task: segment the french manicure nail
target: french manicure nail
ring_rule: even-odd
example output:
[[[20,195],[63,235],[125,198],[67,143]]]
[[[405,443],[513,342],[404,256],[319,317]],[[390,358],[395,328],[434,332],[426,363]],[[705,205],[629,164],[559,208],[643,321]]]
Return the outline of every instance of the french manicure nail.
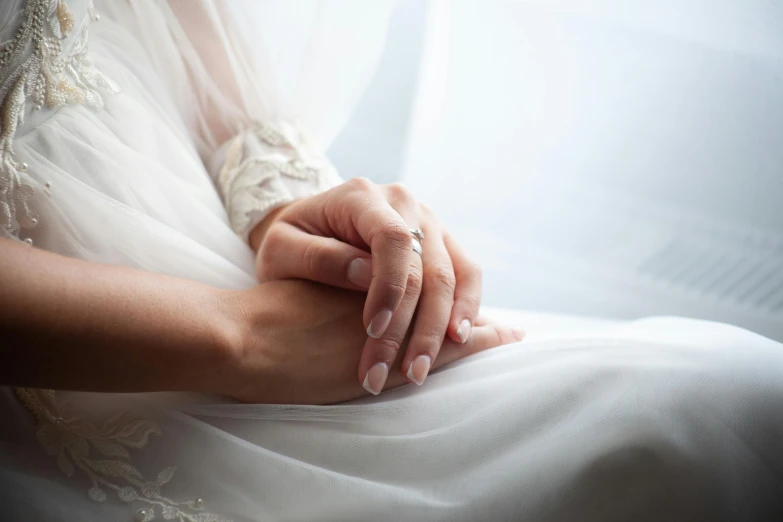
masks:
[[[517,340],[520,341],[525,337],[525,332],[522,328],[516,327],[512,327],[512,333]]]
[[[457,331],[457,335],[458,335],[462,344],[466,343],[469,337],[472,326],[469,320],[465,319],[459,323]]]
[[[349,282],[358,287],[365,289],[369,288],[372,278],[372,268],[371,261],[365,258],[355,258],[349,265],[347,276]]]
[[[376,313],[376,314],[368,326],[367,331],[368,336],[376,339],[381,337],[389,325],[392,317],[392,311],[388,309],[383,309]]]
[[[363,387],[370,393],[377,396],[382,390],[388,376],[388,365],[384,362],[380,362],[373,365],[367,373],[363,382]]]
[[[407,377],[418,385],[421,386],[428,375],[431,365],[431,358],[426,355],[420,355],[414,359],[409,368],[407,373]]]

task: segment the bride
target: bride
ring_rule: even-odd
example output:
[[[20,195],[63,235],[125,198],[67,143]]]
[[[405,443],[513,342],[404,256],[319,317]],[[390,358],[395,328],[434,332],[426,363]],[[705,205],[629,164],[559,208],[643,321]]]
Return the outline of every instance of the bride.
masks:
[[[3,520],[182,520],[774,520],[783,510],[783,351],[779,344],[735,327],[680,319],[652,319],[628,323],[558,320],[555,328],[530,331],[526,342],[519,327],[498,325],[479,315],[481,273],[434,216],[402,187],[354,180],[343,183],[318,148],[284,117],[283,103],[240,40],[230,11],[220,1],[107,0],[94,7],[89,0],[7,0],[0,8],[0,348],[3,391],[0,403],[0,496]]]

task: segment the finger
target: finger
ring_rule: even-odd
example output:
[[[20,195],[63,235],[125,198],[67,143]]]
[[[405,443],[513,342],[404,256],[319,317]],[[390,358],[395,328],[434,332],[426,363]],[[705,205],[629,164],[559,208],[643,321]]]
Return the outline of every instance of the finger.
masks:
[[[521,341],[525,337],[521,329],[515,327],[498,325],[480,325],[485,319],[479,317],[467,343],[463,344],[446,339],[441,349],[438,357],[433,364],[433,369],[452,363],[465,357],[503,345]],[[407,379],[397,367],[391,371],[384,389],[394,388],[404,384]]]
[[[474,324],[474,326],[481,326],[492,325],[497,324],[496,321],[490,319],[484,316],[480,315],[479,315],[476,320]]]
[[[478,316],[481,301],[482,285],[482,274],[480,268],[470,260],[462,248],[447,232],[443,231],[444,242],[452,261],[456,278],[456,285],[454,293],[454,303],[448,329],[448,335],[452,340],[462,343],[467,342],[471,330]]]
[[[370,255],[366,252],[336,239],[312,235],[288,223],[276,223],[267,233],[262,244],[257,269],[261,282],[294,278],[310,280],[342,288],[365,291],[369,288],[372,277],[372,268]]]
[[[454,269],[440,233],[436,226],[433,231],[425,227],[424,234],[423,280],[421,296],[418,303],[415,322],[401,365],[403,372],[410,381],[420,385],[424,382],[432,364],[436,359],[445,338],[454,301],[455,281]]]
[[[404,296],[401,303],[381,337],[368,336],[361,357],[358,370],[359,381],[367,391],[377,395],[383,389],[390,371],[404,342],[419,299],[422,286],[422,274],[421,262],[417,254],[410,252],[409,257],[409,275]]]
[[[387,202],[387,193],[367,179],[355,178],[325,193],[319,197],[307,198],[298,205],[296,213],[291,213],[287,218],[294,225],[311,234],[338,238],[357,247],[368,247],[371,252],[373,275],[363,313],[363,322],[369,333],[379,338],[388,326],[392,315],[396,311],[403,299],[408,277],[408,258],[411,248],[412,235],[406,219]],[[412,199],[407,191],[393,189],[402,200]]]
[[[474,354],[504,345],[522,341],[525,335],[523,330],[514,326],[490,324],[482,326],[476,326],[471,330],[471,334],[466,343],[457,342],[446,340],[434,365],[436,368]]]
[[[398,184],[382,186],[379,191],[383,196],[385,204],[372,207],[365,212],[369,214],[378,211],[386,213],[390,208],[398,217],[392,221],[380,222],[379,231],[372,234],[370,241],[374,272],[365,307],[365,319],[370,319],[367,332],[372,337],[381,337],[388,326],[391,315],[397,310],[391,306],[402,302],[398,297],[401,290],[404,296],[406,289],[398,286],[401,282],[407,285],[411,275],[405,267],[409,267],[413,242],[411,228],[418,226],[418,217],[415,200],[407,189]]]
[[[411,250],[412,234],[404,218],[386,200],[384,195],[379,190],[375,192],[357,191],[348,194],[344,203],[356,231],[370,248],[372,260],[373,277],[368,292],[363,315],[363,320],[369,335],[376,338],[382,336],[403,299],[409,275],[409,257]]]

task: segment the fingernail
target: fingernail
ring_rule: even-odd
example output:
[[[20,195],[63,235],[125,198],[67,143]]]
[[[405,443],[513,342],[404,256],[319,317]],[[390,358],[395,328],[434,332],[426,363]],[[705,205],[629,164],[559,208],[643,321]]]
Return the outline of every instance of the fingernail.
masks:
[[[392,311],[388,309],[383,309],[376,313],[376,314],[368,326],[367,331],[367,335],[376,339],[382,336],[390,323],[392,315]]]
[[[388,366],[385,362],[380,362],[371,367],[367,373],[363,382],[363,387],[370,393],[377,396],[382,390],[388,376]]]
[[[460,339],[462,344],[466,343],[469,337],[472,326],[469,320],[465,319],[459,323],[457,331],[457,335],[458,335]]]
[[[422,385],[427,376],[431,366],[431,358],[426,355],[420,355],[414,359],[409,368],[407,373],[407,377],[418,385]]]
[[[369,288],[372,278],[372,266],[371,261],[365,258],[355,258],[349,265],[347,276],[349,282],[358,287],[365,289]]]
[[[525,337],[525,332],[522,328],[516,327],[512,327],[512,333],[517,340],[520,341]]]

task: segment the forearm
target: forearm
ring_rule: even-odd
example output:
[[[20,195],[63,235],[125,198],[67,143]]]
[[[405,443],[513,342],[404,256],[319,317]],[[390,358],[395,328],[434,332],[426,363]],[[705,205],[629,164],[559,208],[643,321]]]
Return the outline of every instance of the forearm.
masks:
[[[64,257],[0,238],[0,384],[61,389],[124,392],[178,390],[210,391],[214,389],[231,354],[232,340],[231,322],[226,320],[222,305],[224,293],[197,283],[123,267],[104,265]]]

